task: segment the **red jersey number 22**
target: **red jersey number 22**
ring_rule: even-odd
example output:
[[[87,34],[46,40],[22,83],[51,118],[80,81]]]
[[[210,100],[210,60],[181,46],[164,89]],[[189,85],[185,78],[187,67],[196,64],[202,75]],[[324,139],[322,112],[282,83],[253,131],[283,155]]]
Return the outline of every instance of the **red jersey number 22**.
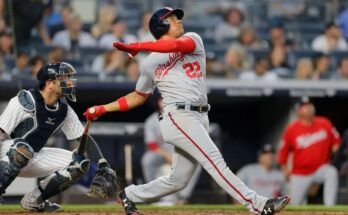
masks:
[[[198,78],[202,77],[202,73],[200,69],[200,65],[199,62],[195,61],[191,63],[187,63],[183,65],[183,69],[184,69],[187,76],[192,79],[194,78]]]

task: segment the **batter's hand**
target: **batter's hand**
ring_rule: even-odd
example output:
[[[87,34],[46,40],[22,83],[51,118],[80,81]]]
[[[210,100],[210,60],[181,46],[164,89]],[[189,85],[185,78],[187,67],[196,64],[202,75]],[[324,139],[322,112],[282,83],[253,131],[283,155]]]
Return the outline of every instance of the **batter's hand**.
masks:
[[[120,42],[116,42],[112,44],[114,45],[113,46],[119,50],[126,52],[127,52],[130,59],[136,56],[140,50],[138,46],[136,44],[138,43],[129,44],[125,44]]]
[[[83,115],[84,115],[87,120],[95,120],[105,113],[106,113],[106,110],[104,106],[102,105],[98,106],[95,106],[87,109],[87,111],[85,111]]]

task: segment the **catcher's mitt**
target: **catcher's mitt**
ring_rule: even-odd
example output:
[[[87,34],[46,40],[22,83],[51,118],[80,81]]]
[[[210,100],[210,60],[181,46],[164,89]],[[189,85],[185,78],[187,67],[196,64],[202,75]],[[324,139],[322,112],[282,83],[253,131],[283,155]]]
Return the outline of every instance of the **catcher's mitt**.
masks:
[[[92,197],[99,198],[116,198],[119,185],[118,178],[115,172],[110,168],[109,164],[105,161],[106,162],[99,162],[97,171],[95,177],[94,177],[87,193],[87,195]]]

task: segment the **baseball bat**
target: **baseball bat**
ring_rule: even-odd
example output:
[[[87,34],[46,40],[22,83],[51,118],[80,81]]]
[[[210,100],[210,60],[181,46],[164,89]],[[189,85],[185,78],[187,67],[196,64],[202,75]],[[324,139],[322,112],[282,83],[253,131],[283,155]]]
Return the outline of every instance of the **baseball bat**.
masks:
[[[83,134],[80,140],[80,141],[77,151],[78,155],[83,156],[85,151],[86,145],[88,140],[89,130],[91,124],[91,120],[87,120],[87,122],[85,126]],[[92,114],[96,111],[93,107],[89,109],[89,112]]]
[[[125,160],[125,177],[127,185],[132,184],[133,179],[132,170],[132,145],[130,144],[126,144],[125,146],[124,144]]]

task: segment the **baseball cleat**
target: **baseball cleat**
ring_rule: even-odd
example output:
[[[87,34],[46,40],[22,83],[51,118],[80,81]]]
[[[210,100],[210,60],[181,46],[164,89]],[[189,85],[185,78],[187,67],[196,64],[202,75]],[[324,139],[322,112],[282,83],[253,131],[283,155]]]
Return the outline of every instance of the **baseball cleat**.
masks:
[[[125,191],[122,191],[118,194],[120,198],[120,203],[122,204],[125,211],[126,215],[142,215],[136,207],[135,203],[128,199],[128,198],[125,193]]]
[[[21,205],[23,209],[30,210],[28,211],[45,212],[52,213],[56,212],[60,210],[60,206],[58,204],[50,202],[51,201],[45,200],[41,205],[30,207],[25,207],[22,205]]]
[[[289,203],[290,199],[290,197],[286,195],[286,196],[279,197],[271,199],[268,199],[261,213],[261,215],[271,215],[275,214],[279,212]]]

